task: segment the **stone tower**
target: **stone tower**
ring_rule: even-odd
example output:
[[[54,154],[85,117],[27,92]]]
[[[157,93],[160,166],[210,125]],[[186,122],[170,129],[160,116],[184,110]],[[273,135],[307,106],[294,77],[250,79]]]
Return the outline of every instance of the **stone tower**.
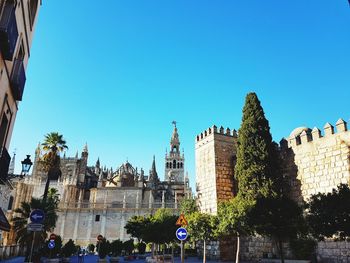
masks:
[[[170,143],[170,150],[169,154],[167,153],[166,152],[165,161],[165,181],[176,182],[184,182],[184,154],[180,154],[180,142],[178,132],[175,121],[173,121],[174,128]]]
[[[218,130],[216,126],[213,126],[196,136],[195,149],[196,175],[196,185],[198,197],[198,204],[201,212],[216,214],[218,201],[227,200],[234,197],[236,190],[234,180],[234,167],[236,158],[237,140],[237,134],[235,130],[231,131],[228,127],[225,131],[223,127]]]

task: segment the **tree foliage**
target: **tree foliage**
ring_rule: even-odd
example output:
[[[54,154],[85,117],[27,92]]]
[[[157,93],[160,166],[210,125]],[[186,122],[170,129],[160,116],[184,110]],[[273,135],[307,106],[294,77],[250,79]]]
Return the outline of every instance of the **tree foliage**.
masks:
[[[247,94],[245,104],[243,110],[243,114],[241,126],[239,130],[238,137],[237,162],[235,168],[235,177],[238,181],[239,194],[246,199],[250,199],[254,200],[260,196],[266,196],[276,195],[277,189],[281,187],[279,185],[278,187],[280,174],[277,174],[280,170],[278,166],[276,148],[272,142],[272,138],[268,121],[265,117],[264,111],[256,94],[254,93]]]
[[[65,257],[69,257],[73,255],[77,250],[76,251],[76,247],[73,240],[72,239],[68,239],[70,240],[66,242],[62,248],[62,253]],[[91,244],[88,247],[89,251],[91,247],[91,245],[93,246],[95,245]]]
[[[180,213],[184,214],[185,215],[189,215],[193,213],[198,211],[197,205],[196,204],[196,200],[192,198],[185,198],[181,200],[180,205]]]
[[[120,240],[119,239],[112,241],[110,244],[110,251],[114,257],[119,256],[120,256],[123,249],[123,242]]]
[[[340,184],[336,189],[329,193],[319,193],[315,195],[312,195],[307,205],[307,215],[306,217],[311,230],[312,235],[317,239],[321,240],[327,237],[335,237],[341,240],[343,240],[350,237],[350,189],[348,185],[344,184]]]
[[[187,228],[189,236],[190,236],[191,240],[196,241],[207,240],[211,240],[216,238],[216,230],[215,232],[217,220],[216,222],[215,217],[215,216],[208,214],[197,212],[193,212],[188,218],[188,224]]]
[[[272,238],[276,243],[278,247],[282,262],[284,262],[283,242],[298,238],[298,234],[305,234],[305,222],[303,217],[302,210],[297,203],[282,195],[281,197],[262,197],[258,199],[255,206],[248,212],[248,221],[258,234],[264,235]]]

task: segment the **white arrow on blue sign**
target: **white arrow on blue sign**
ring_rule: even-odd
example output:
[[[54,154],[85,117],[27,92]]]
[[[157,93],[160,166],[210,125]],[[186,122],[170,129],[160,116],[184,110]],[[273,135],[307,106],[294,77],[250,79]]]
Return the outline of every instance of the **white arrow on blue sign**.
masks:
[[[186,240],[186,239],[188,235],[187,230],[185,228],[181,227],[177,229],[176,233],[176,237],[181,241]]]
[[[44,211],[39,209],[38,209],[31,211],[30,218],[31,222],[36,223],[42,223],[45,217]]]
[[[49,249],[53,249],[55,246],[55,242],[51,241],[48,243],[48,247]]]

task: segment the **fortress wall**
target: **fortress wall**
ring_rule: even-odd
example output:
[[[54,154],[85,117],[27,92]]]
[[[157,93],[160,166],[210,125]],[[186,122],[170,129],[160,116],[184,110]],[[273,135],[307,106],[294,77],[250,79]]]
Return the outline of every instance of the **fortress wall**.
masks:
[[[341,183],[349,183],[350,175],[350,131],[347,130],[346,122],[340,119],[336,124],[337,132],[334,131],[334,127],[328,123],[324,126],[324,135],[322,136],[321,131],[317,128],[302,131],[299,135],[288,137],[288,148],[292,150],[289,153],[289,160],[286,166],[291,183],[293,192],[293,196],[301,195],[304,200],[307,200],[310,196],[319,192],[330,192]]]
[[[222,127],[218,130],[216,126],[213,126],[196,136],[195,149],[196,171],[196,184],[200,210],[203,212],[213,213],[217,213],[217,205],[218,201],[232,198],[234,189],[233,178],[234,158],[235,156],[237,136],[235,130],[225,129]]]

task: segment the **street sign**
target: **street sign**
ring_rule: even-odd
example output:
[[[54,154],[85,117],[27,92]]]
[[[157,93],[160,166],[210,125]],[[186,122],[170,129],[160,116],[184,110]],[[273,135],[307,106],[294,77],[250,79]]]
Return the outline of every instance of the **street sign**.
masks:
[[[181,227],[177,229],[176,233],[176,237],[181,241],[186,240],[186,239],[188,235],[187,230],[185,228]]]
[[[179,218],[177,219],[176,224],[178,226],[187,226],[188,224],[187,220],[185,219],[184,214],[180,214]]]
[[[56,236],[53,232],[51,235],[50,233],[50,238],[49,239],[51,240],[55,240],[56,238]]]
[[[42,223],[45,217],[44,211],[39,209],[35,209],[37,210],[33,210],[30,215],[30,219],[32,223],[38,223],[36,224]]]
[[[27,225],[27,230],[30,231],[39,232],[44,230],[43,226],[44,228],[43,224],[41,224],[31,223]]]
[[[55,242],[54,241],[50,241],[48,244],[48,248],[51,249],[53,249],[55,246]]]

